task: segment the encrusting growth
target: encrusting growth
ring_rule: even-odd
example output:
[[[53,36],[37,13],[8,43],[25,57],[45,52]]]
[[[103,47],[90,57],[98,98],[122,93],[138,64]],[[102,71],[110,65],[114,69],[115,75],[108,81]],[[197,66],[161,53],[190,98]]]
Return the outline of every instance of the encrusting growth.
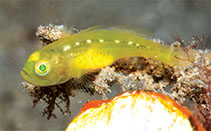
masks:
[[[75,117],[71,123],[70,123],[66,129],[66,131],[83,131],[90,130],[94,131],[105,130],[110,130],[114,131],[118,130],[143,131],[173,130],[177,131],[206,131],[199,122],[191,112],[174,101],[167,97],[158,93],[152,92],[148,92],[133,90],[135,91],[127,91],[114,97],[114,98],[104,101],[97,100],[91,101],[85,104],[82,108],[79,115]]]

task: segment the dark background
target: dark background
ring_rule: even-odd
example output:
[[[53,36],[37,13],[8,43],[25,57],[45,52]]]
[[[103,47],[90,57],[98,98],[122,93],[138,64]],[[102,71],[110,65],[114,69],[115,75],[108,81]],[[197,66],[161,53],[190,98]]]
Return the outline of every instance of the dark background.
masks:
[[[36,29],[39,25],[58,24],[63,24],[68,28],[73,26],[82,29],[95,25],[111,26],[126,25],[131,25],[143,28],[155,34],[156,38],[159,38],[167,43],[169,42],[173,42],[172,36],[178,34],[184,39],[186,43],[190,42],[193,35],[201,35],[202,33],[206,35],[205,44],[207,47],[210,43],[211,4],[210,0],[100,0],[20,0],[1,0],[0,7],[0,130],[22,130],[26,131],[51,130],[64,130],[73,117],[77,115],[81,107],[87,100],[101,98],[98,96],[90,96],[84,93],[76,92],[77,96],[71,99],[72,116],[65,116],[56,110],[57,119],[51,119],[41,118],[42,110],[46,105],[43,103],[38,104],[36,108],[32,109],[32,98],[25,92],[21,86],[22,79],[20,75],[20,71],[29,55],[34,51],[42,47],[35,35]]]

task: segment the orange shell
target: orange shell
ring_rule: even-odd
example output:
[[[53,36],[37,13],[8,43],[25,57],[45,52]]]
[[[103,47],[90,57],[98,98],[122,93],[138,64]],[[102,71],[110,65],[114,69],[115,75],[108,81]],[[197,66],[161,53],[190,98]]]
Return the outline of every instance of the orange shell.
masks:
[[[190,130],[199,131],[203,131],[205,130],[191,112],[177,103],[173,100],[165,96],[158,93],[153,92],[135,91],[130,91],[121,94],[109,100],[104,101],[96,100],[89,102],[83,106],[80,114],[76,117],[74,119],[68,126],[66,131],[107,131],[115,130],[113,131],[121,130],[133,131],[131,130],[141,131],[148,130],[146,131],[157,130],[175,130],[182,131],[182,130],[186,131]]]

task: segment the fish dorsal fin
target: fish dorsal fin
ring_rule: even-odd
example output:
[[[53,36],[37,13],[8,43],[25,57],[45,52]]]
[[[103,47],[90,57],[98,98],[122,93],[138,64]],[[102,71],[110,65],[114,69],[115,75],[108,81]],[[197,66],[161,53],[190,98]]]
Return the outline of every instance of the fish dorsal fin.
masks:
[[[154,38],[154,35],[150,32],[144,29],[139,28],[134,26],[126,25],[117,26],[107,27],[99,26],[99,25],[97,26],[93,26],[81,31],[80,33],[89,32],[100,30],[106,30],[119,32],[128,33],[132,34],[131,33],[140,37],[149,38]]]
[[[103,27],[99,25],[95,25],[97,26],[93,26],[88,28],[81,31],[79,32],[81,33],[93,31],[101,29],[103,29]]]
[[[134,26],[127,25],[124,25],[120,26],[116,26],[108,28],[110,30],[111,30],[127,33],[131,33],[140,37],[150,38],[154,38],[154,35],[150,32],[144,29],[139,28]]]

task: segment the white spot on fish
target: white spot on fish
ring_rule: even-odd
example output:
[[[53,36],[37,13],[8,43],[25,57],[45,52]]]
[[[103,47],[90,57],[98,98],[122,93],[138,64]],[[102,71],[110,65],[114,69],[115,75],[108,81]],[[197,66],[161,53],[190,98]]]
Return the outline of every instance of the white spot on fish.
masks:
[[[128,45],[132,45],[133,43],[134,42],[130,41],[129,40]]]
[[[115,43],[120,43],[120,41],[119,40],[115,40]]]
[[[71,48],[70,45],[68,45],[64,47],[63,50],[66,51],[70,49]]]
[[[136,44],[136,46],[139,46],[139,44]]]
[[[76,44],[75,42],[76,46],[80,45],[80,42],[76,42]]]
[[[88,38],[87,43],[91,43],[91,39],[90,41]]]
[[[102,39],[100,39],[99,42],[103,43],[105,41]]]

